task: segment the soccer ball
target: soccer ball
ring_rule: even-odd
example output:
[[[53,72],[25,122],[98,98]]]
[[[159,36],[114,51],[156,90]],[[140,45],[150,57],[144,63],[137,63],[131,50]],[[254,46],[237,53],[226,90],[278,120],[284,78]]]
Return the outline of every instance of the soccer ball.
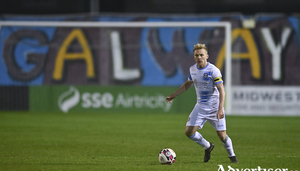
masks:
[[[176,160],[176,154],[172,149],[168,148],[165,148],[161,150],[158,156],[159,162],[162,164],[173,164]]]

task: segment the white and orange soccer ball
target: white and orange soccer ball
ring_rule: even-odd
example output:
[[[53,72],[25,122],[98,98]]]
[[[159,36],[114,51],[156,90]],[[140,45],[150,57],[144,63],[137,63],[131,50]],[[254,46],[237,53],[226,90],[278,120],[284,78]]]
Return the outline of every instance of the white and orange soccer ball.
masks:
[[[165,149],[162,149],[158,155],[159,162],[162,164],[173,164],[176,160],[176,154],[172,149],[168,148],[163,148]]]

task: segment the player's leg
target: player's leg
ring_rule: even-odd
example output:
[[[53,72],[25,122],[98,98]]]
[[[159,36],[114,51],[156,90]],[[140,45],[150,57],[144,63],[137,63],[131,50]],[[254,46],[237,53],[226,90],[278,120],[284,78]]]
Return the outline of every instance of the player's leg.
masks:
[[[190,137],[194,135],[199,128],[199,126],[186,126],[185,131],[185,135],[188,137]]]
[[[199,129],[199,126],[186,126],[185,132],[186,136],[190,138],[192,140],[203,147],[205,148],[203,149],[208,149],[210,147],[210,143],[205,139],[203,137],[197,130]]]
[[[226,130],[222,130],[224,131],[217,131],[217,134],[222,142],[223,142],[223,146],[224,146],[228,153],[229,157],[235,156],[235,153],[234,152],[231,138],[226,134]]]
[[[195,142],[199,144],[206,149],[210,147],[210,143],[202,137],[202,135],[198,132],[197,131],[198,129],[202,129],[203,125],[205,124],[206,120],[205,118],[201,117],[201,110],[197,104],[196,104],[193,110],[190,114],[188,120],[186,124],[185,133],[187,137],[188,137]]]
[[[200,145],[205,149],[205,153],[203,161],[206,162],[208,162],[210,159],[210,154],[214,147],[214,144],[213,144],[209,142],[205,139],[203,137],[197,130],[199,127],[200,126],[186,126],[185,133],[189,138],[195,142]]]
[[[234,152],[233,147],[232,141],[230,137],[226,134],[226,130],[222,130],[224,131],[217,131],[217,133],[220,139],[223,143],[223,145],[227,151],[228,153],[229,159],[230,157],[231,162],[236,163],[238,163],[238,161]]]
[[[201,116],[201,110],[196,104],[195,107],[191,113],[188,119],[186,126],[185,133],[187,137],[188,137],[195,142],[203,147],[204,147],[205,151],[204,162],[208,162],[208,161],[210,158],[210,154],[214,147],[214,145],[203,138],[203,136],[196,130],[201,129],[206,122],[206,119],[202,117]]]
[[[226,130],[226,124],[225,117],[219,120],[213,119],[215,120],[209,120],[210,124],[216,129],[218,137],[222,141],[223,145],[227,151],[228,153],[229,159],[230,157],[231,162],[233,162],[237,163],[238,161],[236,157],[234,152],[231,138],[227,135]]]

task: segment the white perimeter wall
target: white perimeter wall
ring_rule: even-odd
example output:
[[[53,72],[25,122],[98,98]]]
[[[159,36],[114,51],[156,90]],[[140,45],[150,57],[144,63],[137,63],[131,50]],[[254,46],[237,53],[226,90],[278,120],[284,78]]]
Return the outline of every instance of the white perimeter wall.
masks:
[[[254,115],[275,116],[300,116],[300,87],[294,86],[232,86],[231,109],[231,113],[227,114],[240,115]]]

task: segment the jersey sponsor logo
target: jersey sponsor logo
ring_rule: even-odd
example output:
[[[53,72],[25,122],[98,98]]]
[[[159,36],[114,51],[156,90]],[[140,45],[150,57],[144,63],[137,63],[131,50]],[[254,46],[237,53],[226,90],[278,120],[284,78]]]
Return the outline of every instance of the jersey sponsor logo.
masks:
[[[196,84],[200,87],[198,88],[206,89],[208,87],[208,83],[206,82],[199,82]]]

